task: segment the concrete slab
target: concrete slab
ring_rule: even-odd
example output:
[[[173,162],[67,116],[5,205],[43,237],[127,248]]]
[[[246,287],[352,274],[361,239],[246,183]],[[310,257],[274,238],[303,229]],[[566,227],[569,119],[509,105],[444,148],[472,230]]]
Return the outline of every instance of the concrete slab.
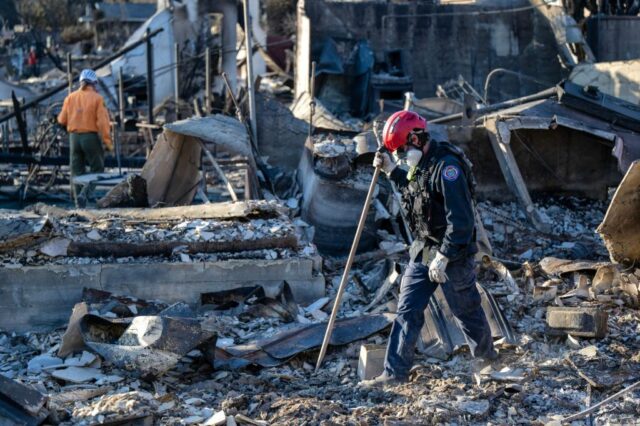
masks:
[[[101,265],[50,265],[41,267],[25,267],[17,269],[0,268],[0,329],[11,331],[28,331],[30,325],[51,327],[64,324],[68,319],[74,304],[81,300],[83,287],[89,287],[100,288]]]
[[[53,371],[51,373],[52,376],[63,381],[78,384],[83,383],[95,380],[104,377],[100,369],[94,368],[89,368],[72,366],[67,368]]]
[[[226,290],[253,285],[262,285],[267,295],[276,295],[285,281],[290,285],[295,301],[301,304],[308,304],[325,295],[325,281],[323,276],[314,270],[314,259],[298,258],[274,260],[231,260],[203,263],[169,263],[78,265],[53,265],[15,269],[0,268],[0,329],[13,332],[44,330],[62,326],[68,321],[73,307],[81,298],[83,287],[89,287],[150,300],[156,299],[170,303],[182,301],[195,305],[199,302],[201,293]]]

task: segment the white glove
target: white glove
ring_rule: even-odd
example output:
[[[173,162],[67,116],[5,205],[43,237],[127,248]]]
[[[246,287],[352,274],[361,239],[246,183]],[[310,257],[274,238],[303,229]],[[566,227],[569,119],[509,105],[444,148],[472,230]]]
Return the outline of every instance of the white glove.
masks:
[[[429,277],[432,282],[443,284],[449,279],[445,271],[449,261],[447,257],[443,255],[439,252],[437,252],[436,256],[429,266]]]
[[[373,162],[373,166],[377,168],[381,168],[387,175],[390,175],[392,171],[396,168],[396,165],[389,154],[385,152],[376,152]]]

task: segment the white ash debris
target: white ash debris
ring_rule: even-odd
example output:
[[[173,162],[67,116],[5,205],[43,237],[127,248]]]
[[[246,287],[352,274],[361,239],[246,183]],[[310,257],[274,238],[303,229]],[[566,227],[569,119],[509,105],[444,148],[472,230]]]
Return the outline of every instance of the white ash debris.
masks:
[[[356,167],[346,178],[337,183],[340,185],[351,186],[358,188],[368,188],[371,182],[373,174],[373,169],[370,167]]]
[[[315,143],[313,149],[314,155],[322,157],[334,157],[346,154],[347,149],[346,146],[339,141],[330,139]]]
[[[247,417],[273,424],[350,424],[365,422],[372,425],[404,421],[410,423],[450,423],[467,424],[542,423],[583,409],[588,391],[586,383],[566,361],[596,351],[595,359],[608,360],[600,368],[600,375],[612,374],[622,365],[640,365],[640,313],[636,310],[613,308],[610,312],[610,335],[601,340],[576,339],[578,347],[571,349],[563,338],[549,338],[538,325],[544,323],[544,317],[536,318],[540,305],[530,305],[522,301],[508,302],[505,295],[496,295],[497,300],[520,333],[521,346],[515,348],[496,342],[502,357],[495,367],[474,370],[474,362],[466,352],[455,354],[448,362],[418,356],[411,383],[386,390],[369,390],[358,387],[357,365],[360,343],[384,344],[387,338],[382,333],[341,348],[332,348],[320,373],[314,373],[315,353],[301,354],[283,366],[258,370],[215,371],[203,359],[201,351],[192,351],[180,360],[176,368],[149,382],[103,363],[100,369],[104,375],[122,377],[107,393],[84,400],[59,404],[59,416],[68,424],[114,418],[144,414],[146,409],[155,410],[156,423],[173,425],[205,421],[221,410],[234,419]],[[40,354],[54,355],[60,343],[60,332],[0,337],[0,372],[34,385],[52,396],[78,389],[79,385],[62,384],[45,372],[36,374],[28,371],[28,362]],[[272,335],[285,326],[279,318],[255,318],[250,320],[205,312],[220,331],[218,346],[225,347]],[[637,414],[637,403],[640,392],[634,392],[614,402],[595,416],[596,423],[631,421]],[[348,315],[368,301],[365,290],[352,279],[348,285],[343,314]],[[299,310],[309,321],[313,321],[309,311],[331,310],[331,295]],[[593,401],[601,400],[616,389],[593,389]],[[375,273],[369,265],[353,271],[364,278]],[[82,385],[82,389],[98,389],[105,383],[90,382]],[[119,407],[132,407],[129,412],[118,411]],[[521,276],[515,278],[524,289]]]
[[[511,202],[498,204],[487,201],[479,202],[478,206],[482,221],[490,240],[495,256],[502,259],[521,261],[535,261],[547,256],[552,256],[569,259],[608,259],[608,253],[601,239],[595,230],[603,219],[607,208],[607,202],[580,199],[573,196],[555,199],[549,199],[542,203],[535,203],[535,207],[544,223],[551,227],[550,234],[543,234],[536,230],[527,221],[525,214],[516,202]]]
[[[314,156],[328,158],[336,157],[346,155],[351,156],[355,156],[355,145],[352,139],[344,138],[340,138],[331,134],[326,135],[319,135],[314,137],[313,142],[314,142],[313,151]]]
[[[295,235],[299,243],[298,249],[286,248],[247,250],[234,252],[197,253],[184,254],[178,246],[169,261],[186,262],[212,261],[232,259],[248,259],[252,258],[270,260],[317,256],[315,246],[309,242],[309,225],[292,220],[282,212],[277,217],[263,218],[251,217],[233,220],[204,219],[149,221],[115,218],[86,221],[75,217],[53,218],[48,219],[52,224],[53,230],[47,239],[29,247],[15,249],[0,254],[0,267],[13,268],[51,264],[76,264],[81,265],[106,263],[153,262],[167,262],[167,257],[159,256],[104,258],[73,257],[65,255],[70,243],[117,243],[140,244],[160,242],[208,243],[241,241],[247,242],[290,237]],[[13,220],[20,221],[20,215],[16,215]]]
[[[102,396],[97,398],[87,405],[76,404],[78,405],[72,412],[73,422],[68,424],[83,425],[89,425],[99,423],[103,423],[123,417],[134,417],[151,414],[158,409],[160,403],[155,399],[151,393],[143,391],[132,391]]]
[[[93,422],[117,417],[112,406],[132,406],[129,413],[118,412],[120,417],[144,414],[149,406],[158,425],[201,424],[224,413],[227,424],[241,424],[246,417],[258,424],[543,424],[561,419],[584,409],[590,394],[593,405],[640,378],[640,311],[617,290],[622,284],[608,287],[598,294],[612,296],[609,301],[571,295],[571,291],[582,286],[593,287],[595,270],[549,277],[539,269],[538,260],[547,255],[564,256],[581,254],[562,247],[563,241],[590,248],[585,255],[574,257],[601,260],[609,260],[593,232],[604,210],[600,204],[566,200],[543,207],[546,214],[563,231],[554,236],[542,235],[528,226],[512,204],[487,205],[503,213],[507,220],[481,212],[491,242],[499,257],[521,265],[510,272],[518,288],[516,292],[492,270],[480,269],[478,279],[492,294],[519,337],[519,346],[513,346],[497,341],[500,359],[491,365],[478,364],[464,349],[446,361],[417,356],[411,382],[385,390],[360,388],[358,384],[357,364],[361,344],[385,344],[387,331],[340,348],[331,348],[320,372],[314,373],[317,352],[299,354],[281,367],[237,370],[214,370],[197,349],[182,358],[176,367],[160,377],[147,381],[102,362],[99,368],[103,376],[123,379],[113,384],[101,379],[78,386],[56,380],[46,372],[46,366],[58,362],[55,355],[60,343],[60,332],[14,336],[0,334],[0,374],[31,384],[53,397],[80,388],[93,390],[111,387],[104,393],[87,399],[60,403],[57,412],[64,424],[74,424],[89,419]],[[331,310],[342,272],[339,259],[327,259],[325,273],[328,285],[326,297],[299,309],[296,322],[287,325],[279,318],[249,318],[205,312],[201,313],[219,329],[217,346],[223,348],[270,336],[296,323],[319,322]],[[546,333],[545,316],[547,306],[588,306],[597,305],[609,313],[609,334],[603,339],[551,336]],[[352,271],[339,314],[341,318],[359,315],[371,300],[386,276],[384,265],[387,259],[360,261]],[[594,414],[594,424],[634,424],[639,414],[640,389],[612,402]],[[590,388],[583,375],[589,377],[593,362],[597,365],[597,380],[622,380],[622,384]],[[535,297],[534,289],[542,286],[557,288],[553,298]],[[620,272],[619,282],[634,282],[630,275],[640,278],[640,268]],[[375,309],[394,311],[395,299],[387,295]],[[530,260],[520,264],[519,255],[530,247],[534,249]],[[406,262],[406,255],[399,253],[389,257]],[[571,237],[580,228],[579,223],[587,230]],[[385,243],[395,243],[388,234]]]
[[[255,219],[243,221],[203,220],[199,219],[187,221],[158,223],[154,224],[146,222],[134,222],[122,220],[113,220],[90,223],[59,221],[57,227],[59,234],[73,241],[85,242],[102,240],[134,243],[160,241],[185,241],[189,242],[204,241],[210,241],[257,240],[269,236],[275,237],[288,235],[294,232],[295,228],[290,221],[280,218],[271,219]]]
[[[53,264],[60,265],[96,265],[108,263],[124,264],[129,263],[148,263],[181,262],[186,260],[177,249],[170,258],[159,256],[125,257],[114,258],[100,257],[60,257],[50,258],[19,249],[10,257],[4,258],[0,255],[0,267],[15,268],[20,268],[24,266],[37,266]],[[238,259],[275,260],[280,259],[307,258],[316,257],[318,253],[314,245],[306,245],[299,250],[287,249],[276,249],[248,250],[240,252],[201,253],[189,254],[189,262],[213,262]]]

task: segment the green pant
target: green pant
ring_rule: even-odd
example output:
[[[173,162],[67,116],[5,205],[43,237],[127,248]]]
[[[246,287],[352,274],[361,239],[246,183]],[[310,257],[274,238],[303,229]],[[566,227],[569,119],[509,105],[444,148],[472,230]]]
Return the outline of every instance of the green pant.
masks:
[[[89,169],[89,173],[100,173],[104,171],[104,152],[101,140],[96,133],[70,133],[70,167],[71,177],[82,175],[87,173],[87,166]],[[78,203],[77,197],[80,193],[81,188],[77,185],[72,185],[72,191],[75,191],[74,198]]]

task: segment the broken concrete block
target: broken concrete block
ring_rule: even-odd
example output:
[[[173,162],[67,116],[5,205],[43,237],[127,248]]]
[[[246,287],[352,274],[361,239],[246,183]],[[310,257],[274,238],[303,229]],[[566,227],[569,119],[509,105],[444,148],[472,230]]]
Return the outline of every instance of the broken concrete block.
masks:
[[[62,359],[46,354],[45,354],[34,357],[28,362],[27,371],[30,373],[36,374],[41,372],[45,368],[60,365],[64,364],[63,363]]]
[[[62,380],[66,382],[77,383],[83,383],[95,380],[100,378],[103,376],[99,369],[91,368],[77,367],[73,366],[68,368],[52,371],[51,375],[56,378]]]
[[[74,357],[68,358],[64,361],[64,365],[67,366],[86,367],[93,363],[97,359],[96,355],[86,351],[83,351],[82,355],[78,357]]]
[[[548,307],[546,319],[550,334],[559,333],[570,334],[576,336],[603,338],[607,333],[607,326],[608,314],[598,308],[580,307]]]
[[[383,373],[384,368],[385,346],[377,345],[361,345],[357,374],[361,380],[369,380],[374,378]]]
[[[40,252],[48,256],[53,257],[62,256],[66,256],[67,254],[68,247],[71,241],[67,239],[63,238],[55,238],[43,244],[40,248]]]

